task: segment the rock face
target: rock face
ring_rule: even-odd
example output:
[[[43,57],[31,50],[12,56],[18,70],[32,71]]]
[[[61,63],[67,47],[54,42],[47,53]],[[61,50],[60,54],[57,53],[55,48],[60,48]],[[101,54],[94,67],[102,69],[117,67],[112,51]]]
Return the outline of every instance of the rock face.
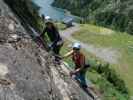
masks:
[[[0,0],[0,100],[91,100],[91,98],[85,93],[82,90],[69,76],[68,74],[69,70],[68,70],[63,66],[55,65],[52,60],[52,56],[45,51],[37,47],[36,43],[32,40],[28,33],[21,25],[19,21],[4,2]]]

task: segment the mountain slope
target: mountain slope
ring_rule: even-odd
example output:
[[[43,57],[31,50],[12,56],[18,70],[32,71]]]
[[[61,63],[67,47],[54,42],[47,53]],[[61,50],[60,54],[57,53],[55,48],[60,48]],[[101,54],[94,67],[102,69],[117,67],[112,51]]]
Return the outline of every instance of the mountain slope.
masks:
[[[54,6],[70,10],[72,13],[83,18],[85,23],[86,22],[87,22],[96,24],[112,28],[117,30],[129,32],[129,33],[133,34],[133,28],[132,30],[133,24],[133,1],[131,0],[98,0],[55,0],[54,4],[53,2],[53,6]]]

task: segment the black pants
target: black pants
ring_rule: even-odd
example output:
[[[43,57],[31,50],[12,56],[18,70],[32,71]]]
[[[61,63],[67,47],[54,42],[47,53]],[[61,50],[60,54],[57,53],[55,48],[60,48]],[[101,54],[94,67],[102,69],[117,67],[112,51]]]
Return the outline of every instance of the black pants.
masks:
[[[63,46],[64,42],[61,40],[57,41],[62,43],[59,44],[58,46],[57,43],[54,45],[53,46],[53,52],[57,55],[61,54],[60,53],[61,47]]]
[[[59,55],[60,53],[61,47],[64,45],[59,45],[57,46],[58,45],[54,46],[53,51],[56,55]]]

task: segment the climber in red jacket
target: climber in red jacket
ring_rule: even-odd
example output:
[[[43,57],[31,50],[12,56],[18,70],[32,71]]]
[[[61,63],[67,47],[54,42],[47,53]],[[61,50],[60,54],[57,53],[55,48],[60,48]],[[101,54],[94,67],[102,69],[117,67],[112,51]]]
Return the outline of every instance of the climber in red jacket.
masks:
[[[74,70],[70,72],[70,74],[73,78],[79,82],[82,87],[87,89],[87,88],[92,90],[92,91],[96,93],[94,94],[98,94],[97,90],[92,86],[92,84],[87,85],[87,83],[85,77],[85,73],[86,75],[87,68],[91,67],[89,66],[91,65],[87,64],[86,65],[85,56],[81,51],[81,49],[80,51],[81,47],[80,43],[74,43],[73,48],[73,50],[72,50],[65,55],[64,55],[63,59],[64,58],[71,56],[73,61],[75,65],[75,69]]]

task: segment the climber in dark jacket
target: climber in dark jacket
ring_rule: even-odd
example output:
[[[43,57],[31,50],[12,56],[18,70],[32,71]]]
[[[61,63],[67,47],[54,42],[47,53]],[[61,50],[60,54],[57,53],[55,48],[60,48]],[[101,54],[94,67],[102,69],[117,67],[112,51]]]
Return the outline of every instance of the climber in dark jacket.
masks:
[[[42,35],[41,33],[41,37],[45,37],[44,36],[46,32],[51,42],[51,44],[49,46],[50,50],[51,48],[55,54],[59,55],[60,50],[63,45],[63,41],[59,33],[58,29],[57,29],[52,21],[46,21],[45,24],[46,25],[45,30],[44,28]]]

